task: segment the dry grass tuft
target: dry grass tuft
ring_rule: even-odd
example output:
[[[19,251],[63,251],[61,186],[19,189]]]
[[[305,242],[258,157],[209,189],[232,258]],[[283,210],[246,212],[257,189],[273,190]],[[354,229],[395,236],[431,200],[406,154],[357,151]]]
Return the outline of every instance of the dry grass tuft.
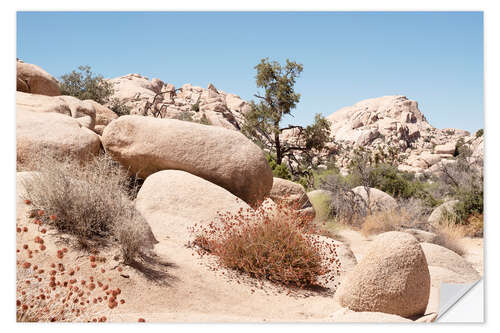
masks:
[[[371,235],[378,234],[390,231],[400,230],[402,223],[402,217],[400,211],[395,210],[393,211],[386,211],[376,212],[372,214],[365,217],[360,231],[365,237]]]
[[[315,231],[311,219],[300,215],[297,211],[284,204],[278,203],[275,208],[262,206],[255,211],[245,211],[241,210],[237,213],[220,213],[219,218],[205,227],[192,229],[196,236],[194,244],[200,247],[201,254],[205,251],[215,255],[219,258],[219,265],[246,273],[255,278],[264,279],[287,286],[300,287],[307,287],[318,285],[317,278],[333,271],[338,271],[339,265],[336,255],[335,246],[323,243],[307,236]],[[326,265],[321,253],[328,253],[330,259]]]
[[[459,240],[463,238],[467,235],[467,227],[453,223],[441,223],[435,232],[438,237],[434,242],[436,244],[447,248],[451,250],[460,255],[463,255],[465,251],[461,245]]]
[[[154,238],[146,222],[136,210],[130,198],[131,192],[127,172],[105,154],[96,157],[84,165],[71,159],[57,160],[42,152],[36,159],[36,163],[38,172],[28,179],[23,180],[23,185],[26,190],[25,200],[29,201],[32,207],[31,215],[38,217],[39,223],[53,226],[60,232],[74,236],[80,247],[89,250],[102,245],[108,244],[113,238],[117,238],[122,248],[127,260],[140,254],[145,253],[153,248]]]

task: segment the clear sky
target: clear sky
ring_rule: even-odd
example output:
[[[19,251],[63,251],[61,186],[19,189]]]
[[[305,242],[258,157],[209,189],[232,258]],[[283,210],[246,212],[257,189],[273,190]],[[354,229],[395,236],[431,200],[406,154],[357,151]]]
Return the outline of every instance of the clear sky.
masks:
[[[150,78],[156,77],[178,86],[188,82],[205,88],[211,82],[219,89],[236,94],[249,101],[256,92],[254,66],[264,57],[283,62],[288,58],[304,64],[304,70],[296,85],[296,90],[303,95],[293,118],[284,122],[305,125],[312,121],[316,112],[328,116],[340,108],[368,98],[400,94],[419,102],[419,107],[433,126],[440,128],[452,127],[474,131],[484,127],[483,104],[483,15],[479,12],[417,12],[411,13],[385,12],[324,12],[320,13],[238,12],[73,12],[17,12],[17,57],[26,62],[37,64],[57,77],[87,63],[96,72],[108,78],[133,73],[139,73]]]

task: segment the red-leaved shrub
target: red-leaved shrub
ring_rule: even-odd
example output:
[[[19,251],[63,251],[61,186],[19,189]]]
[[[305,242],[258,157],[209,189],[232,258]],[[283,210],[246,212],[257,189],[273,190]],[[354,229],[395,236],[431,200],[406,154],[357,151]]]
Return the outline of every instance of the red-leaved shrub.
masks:
[[[221,266],[247,273],[254,278],[265,279],[288,286],[306,287],[318,285],[318,277],[339,270],[339,264],[336,253],[335,245],[322,242],[320,238],[311,236],[316,232],[310,217],[303,216],[300,212],[283,203],[264,205],[255,210],[246,210],[240,209],[237,213],[219,212],[217,218],[206,226],[195,226],[192,231],[195,235],[194,245],[198,245],[200,255],[207,252],[217,256]]]

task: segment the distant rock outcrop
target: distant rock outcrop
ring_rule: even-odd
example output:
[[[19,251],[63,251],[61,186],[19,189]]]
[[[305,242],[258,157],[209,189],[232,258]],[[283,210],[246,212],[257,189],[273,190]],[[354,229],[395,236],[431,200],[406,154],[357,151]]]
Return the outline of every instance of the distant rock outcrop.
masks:
[[[390,151],[396,152],[400,161],[397,167],[401,170],[420,174],[437,172],[441,164],[453,160],[457,142],[461,139],[475,151],[477,151],[477,157],[481,158],[482,144],[467,131],[455,129],[437,129],[430,125],[418,107],[418,103],[403,96],[396,95],[374,98],[361,101],[352,106],[344,107],[326,118],[331,122],[331,134],[334,141],[334,148],[338,153],[337,166],[343,169],[347,167],[351,159],[352,148],[361,146],[369,151],[375,152],[380,149],[386,153]]]
[[[115,91],[111,98],[117,100],[131,108],[131,114],[143,115],[147,107],[146,115],[157,113],[158,117],[165,118],[187,120],[209,124],[235,130],[239,130],[244,120],[243,115],[250,110],[250,105],[238,96],[218,90],[211,83],[206,89],[188,84],[176,89],[173,85],[154,78],[150,81],[147,77],[136,74],[129,74],[124,76],[107,80],[112,84]]]

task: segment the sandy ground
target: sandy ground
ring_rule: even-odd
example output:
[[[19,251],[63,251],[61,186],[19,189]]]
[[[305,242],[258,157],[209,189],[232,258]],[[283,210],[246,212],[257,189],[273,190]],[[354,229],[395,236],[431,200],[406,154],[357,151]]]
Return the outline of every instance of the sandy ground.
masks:
[[[166,230],[153,230],[160,243],[156,245],[157,258],[138,269],[122,265],[113,258],[117,251],[109,250],[104,251],[98,255],[107,258],[106,262],[99,262],[96,267],[92,267],[87,253],[71,250],[61,259],[55,257],[56,251],[65,245],[55,244],[58,237],[53,231],[43,235],[47,249],[36,254],[31,259],[27,258],[27,252],[21,248],[26,243],[31,250],[40,246],[32,241],[41,229],[26,218],[25,208],[18,204],[17,227],[29,227],[28,232],[17,233],[18,248],[21,251],[17,254],[19,262],[31,261],[48,270],[51,263],[63,263],[66,268],[64,273],[57,272],[57,281],[69,280],[68,271],[73,267],[79,266],[77,285],[83,278],[89,282],[90,276],[109,284],[109,289],[120,288],[122,293],[116,298],[127,301],[110,310],[105,300],[90,311],[90,318],[105,315],[109,321],[136,322],[140,317],[149,322],[330,322],[330,315],[341,308],[333,299],[333,290],[300,291],[289,294],[287,289],[268,283],[258,283],[253,279],[225,270],[212,270],[215,265],[214,258],[207,256],[201,257],[183,241],[171,238]],[[344,229],[339,233],[350,246],[359,262],[371,241],[355,231]],[[468,252],[464,255],[482,275],[482,239],[463,239]],[[430,306],[427,311],[431,313],[438,303],[438,288],[432,287]],[[91,302],[94,297],[105,296],[105,292],[97,287],[90,295],[86,296]]]

